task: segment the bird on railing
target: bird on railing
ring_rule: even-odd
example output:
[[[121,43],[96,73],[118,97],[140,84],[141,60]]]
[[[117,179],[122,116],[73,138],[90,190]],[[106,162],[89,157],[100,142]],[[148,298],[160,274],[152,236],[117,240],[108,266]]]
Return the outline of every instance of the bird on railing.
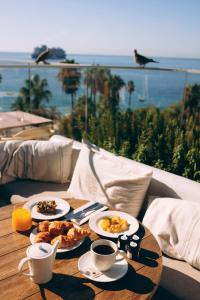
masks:
[[[159,63],[159,62],[152,59],[146,57],[139,54],[138,54],[137,50],[134,50],[135,58],[136,63],[144,67],[145,67],[146,64],[151,62],[155,63]]]
[[[46,46],[46,49],[40,53],[37,57],[35,61],[36,63],[43,62],[44,64],[48,64],[48,62],[46,62],[46,60],[48,57],[50,52],[48,48]]]

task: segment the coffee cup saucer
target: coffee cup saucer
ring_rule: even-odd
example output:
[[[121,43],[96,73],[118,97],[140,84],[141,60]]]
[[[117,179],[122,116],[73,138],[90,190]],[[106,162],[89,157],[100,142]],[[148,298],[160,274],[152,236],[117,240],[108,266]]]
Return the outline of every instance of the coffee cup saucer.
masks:
[[[98,271],[93,265],[90,258],[90,251],[88,251],[79,258],[78,264],[78,268],[81,274],[88,278],[89,279],[98,282],[112,282],[117,280],[121,278],[127,273],[128,269],[128,264],[125,258],[124,259],[120,253],[116,257],[116,261],[110,269],[106,271],[101,271],[103,272]]]

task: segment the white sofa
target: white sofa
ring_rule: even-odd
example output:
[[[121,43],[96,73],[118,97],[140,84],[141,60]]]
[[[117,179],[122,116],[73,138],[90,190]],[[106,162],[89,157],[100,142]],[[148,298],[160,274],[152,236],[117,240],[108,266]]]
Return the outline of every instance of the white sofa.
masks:
[[[165,256],[163,258],[163,271],[160,284],[163,289],[168,291],[179,299],[192,300],[200,299],[200,271],[195,269],[185,262],[172,259]],[[200,201],[200,183],[195,182],[179,176],[142,164],[147,169],[153,169],[153,176],[141,211],[139,217],[142,221],[142,218],[148,205],[148,198],[150,195],[162,197],[170,197],[192,201]],[[48,194],[57,195],[64,198],[68,198],[67,190],[70,183],[61,184],[41,182],[36,182],[28,180],[17,180],[0,186],[0,205],[4,205],[8,200],[16,201],[16,195],[19,195],[23,197],[27,197],[38,194]],[[77,142],[73,143],[71,177],[81,148],[81,143]],[[161,299],[172,299],[168,297],[169,298],[158,298]],[[127,161],[127,158],[122,158]]]

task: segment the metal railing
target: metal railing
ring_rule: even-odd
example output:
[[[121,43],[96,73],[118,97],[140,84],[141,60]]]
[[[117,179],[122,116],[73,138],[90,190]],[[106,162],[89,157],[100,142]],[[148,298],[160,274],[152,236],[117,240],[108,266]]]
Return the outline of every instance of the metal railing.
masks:
[[[0,64],[0,68],[39,68],[69,68],[67,69],[73,68],[77,68],[84,69],[89,68],[89,69],[94,67],[97,68],[113,69],[126,70],[132,70],[149,71],[153,71],[172,72],[178,72],[192,74],[200,74],[200,69],[195,69],[175,68],[169,68],[149,67],[130,66],[120,65],[110,65],[90,64],[81,64],[73,63],[75,64],[67,63],[54,63],[42,64],[38,64],[31,62],[30,63],[18,64]]]

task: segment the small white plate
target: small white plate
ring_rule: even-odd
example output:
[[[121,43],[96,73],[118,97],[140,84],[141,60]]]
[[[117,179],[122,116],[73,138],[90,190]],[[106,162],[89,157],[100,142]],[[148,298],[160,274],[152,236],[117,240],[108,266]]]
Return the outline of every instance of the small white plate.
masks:
[[[119,254],[116,258],[116,261],[111,268],[107,271],[100,272],[100,274],[96,276],[92,275],[93,271],[97,273],[97,275],[100,271],[96,270],[92,263],[90,259],[90,251],[88,251],[79,258],[78,264],[78,268],[81,273],[82,274],[91,280],[98,282],[112,282],[117,280],[121,278],[127,273],[128,269],[128,264],[126,260]]]
[[[103,211],[105,212],[100,212],[100,213],[90,218],[89,223],[89,227],[99,235],[111,238],[116,238],[121,234],[125,234],[129,235],[133,234],[138,230],[139,226],[137,219],[130,215],[126,213],[119,211]],[[99,227],[99,223],[102,218],[108,217],[112,217],[113,216],[118,216],[124,219],[126,219],[129,225],[129,227],[127,231],[125,231],[117,233],[111,233],[102,229]]]
[[[31,212],[32,216],[32,218],[40,220],[51,220],[56,219],[62,217],[68,213],[70,209],[70,206],[68,202],[62,199],[52,196],[39,196],[33,199],[29,200],[27,203],[25,203],[23,207],[27,208]],[[53,214],[46,214],[37,212],[37,203],[40,201],[52,201],[50,200],[55,200],[57,206],[56,208],[56,212]]]
[[[83,238],[83,239],[77,242],[74,246],[65,248],[57,249],[57,253],[62,253],[71,251],[77,248],[84,242],[85,238]],[[34,243],[35,236],[36,236],[38,232],[37,233],[37,228],[34,228],[30,235],[30,238],[31,244],[35,244]],[[75,224],[74,225],[75,228],[81,228]]]

